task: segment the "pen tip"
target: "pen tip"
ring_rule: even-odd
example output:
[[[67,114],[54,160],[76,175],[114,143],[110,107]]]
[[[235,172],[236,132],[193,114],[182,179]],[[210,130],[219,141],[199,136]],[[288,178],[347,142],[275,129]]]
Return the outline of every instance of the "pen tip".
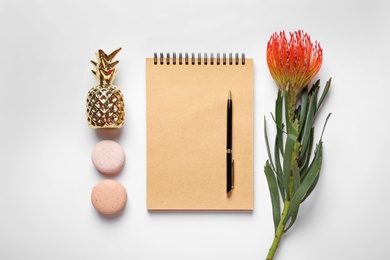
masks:
[[[228,95],[228,99],[231,99],[231,91],[229,89]]]

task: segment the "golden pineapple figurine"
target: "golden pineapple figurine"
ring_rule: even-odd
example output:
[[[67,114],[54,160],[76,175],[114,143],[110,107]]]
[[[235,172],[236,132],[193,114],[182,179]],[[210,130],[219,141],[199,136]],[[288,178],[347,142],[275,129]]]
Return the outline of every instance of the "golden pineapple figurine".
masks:
[[[117,71],[114,67],[120,62],[118,61],[113,61],[116,55],[121,49],[121,47],[108,55],[103,52],[105,51],[99,50],[96,54],[98,61],[96,62],[91,60],[91,63],[95,66],[96,70],[91,70],[100,84],[95,86],[88,92],[87,99],[87,118],[89,126],[93,128],[118,128],[123,127],[125,115],[124,107],[125,109],[123,95],[119,88],[112,84]]]

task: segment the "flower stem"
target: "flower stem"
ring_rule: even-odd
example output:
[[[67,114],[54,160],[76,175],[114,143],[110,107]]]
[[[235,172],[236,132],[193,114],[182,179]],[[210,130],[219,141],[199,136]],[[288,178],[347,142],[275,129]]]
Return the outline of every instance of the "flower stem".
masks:
[[[296,105],[297,101],[298,95],[296,92],[296,91],[291,90],[287,93],[288,97],[288,119],[291,125],[292,125],[294,121]]]
[[[285,232],[284,227],[285,229],[285,225],[284,220],[287,212],[290,206],[290,200],[286,200],[284,204],[284,208],[283,211],[282,216],[278,225],[273,242],[269,250],[266,260],[271,260],[273,259],[279,244],[282,237]]]

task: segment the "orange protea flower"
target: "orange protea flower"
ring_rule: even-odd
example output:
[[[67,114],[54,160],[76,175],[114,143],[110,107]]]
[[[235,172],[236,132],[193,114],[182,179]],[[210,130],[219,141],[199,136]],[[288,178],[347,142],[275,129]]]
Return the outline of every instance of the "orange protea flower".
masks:
[[[274,80],[280,89],[284,92],[294,92],[289,94],[295,97],[299,95],[304,87],[311,81],[321,68],[323,56],[323,52],[320,44],[316,42],[313,44],[310,38],[310,36],[302,31],[299,30],[293,33],[290,33],[290,39],[288,40],[284,31],[280,32],[279,34],[275,33],[271,36],[267,46],[267,61],[270,72]]]

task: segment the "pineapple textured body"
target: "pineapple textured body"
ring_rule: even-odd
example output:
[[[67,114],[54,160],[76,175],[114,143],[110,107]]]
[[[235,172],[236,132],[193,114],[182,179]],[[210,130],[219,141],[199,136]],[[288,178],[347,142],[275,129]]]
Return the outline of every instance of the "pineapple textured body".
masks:
[[[87,117],[88,123],[91,127],[96,128],[114,128],[123,127],[125,115],[123,95],[119,88],[113,85],[98,85],[93,88],[88,92],[87,99]]]

